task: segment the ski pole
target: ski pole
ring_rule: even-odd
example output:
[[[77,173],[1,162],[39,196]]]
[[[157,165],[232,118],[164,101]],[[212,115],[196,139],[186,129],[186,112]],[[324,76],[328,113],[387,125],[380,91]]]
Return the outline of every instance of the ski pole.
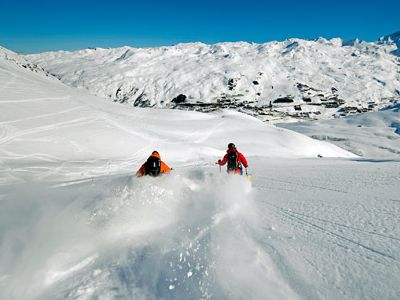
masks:
[[[217,164],[219,165],[220,174],[221,172],[221,165],[219,163],[219,161],[214,164]]]

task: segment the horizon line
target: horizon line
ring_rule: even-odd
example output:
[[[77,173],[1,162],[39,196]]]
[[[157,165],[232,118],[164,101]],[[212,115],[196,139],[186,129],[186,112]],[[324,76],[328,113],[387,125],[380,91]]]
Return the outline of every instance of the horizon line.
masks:
[[[400,33],[400,29],[389,34],[381,36],[373,40],[361,39],[357,37],[351,38],[343,38],[339,36],[328,38],[320,36],[313,38],[292,37],[284,39],[276,39],[268,40],[263,42],[259,42],[244,40],[229,41],[209,42],[204,42],[200,40],[194,41],[188,41],[176,42],[168,44],[168,43],[157,45],[158,44],[150,45],[136,46],[131,43],[124,44],[112,46],[102,46],[100,41],[98,46],[91,45],[86,47],[78,47],[67,50],[64,48],[52,49],[41,51],[23,51],[13,50],[12,47],[7,47],[0,45],[2,47],[21,55],[31,55],[49,52],[57,52],[61,51],[72,52],[80,51],[90,49],[113,49],[127,47],[138,49],[152,49],[166,47],[173,47],[182,44],[195,44],[197,43],[207,45],[215,45],[227,43],[237,43],[260,44],[258,45],[265,44],[275,42],[282,42],[292,40],[316,41],[322,38],[329,41],[333,39],[339,39],[343,41],[343,42],[356,41],[371,43],[376,42],[383,38]]]

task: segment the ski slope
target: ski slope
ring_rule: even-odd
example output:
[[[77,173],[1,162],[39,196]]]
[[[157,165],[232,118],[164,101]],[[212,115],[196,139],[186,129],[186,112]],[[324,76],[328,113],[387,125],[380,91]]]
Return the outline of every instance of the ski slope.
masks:
[[[67,87],[54,78],[32,72],[9,59],[0,57],[0,299],[349,299],[397,299],[399,294],[400,267],[399,188],[400,164],[398,160],[368,161],[329,143],[312,139],[304,135],[266,124],[249,116],[227,111],[211,114],[192,112],[127,108]],[[223,155],[228,142],[233,142],[248,158],[254,182],[221,172],[213,163]],[[157,178],[136,178],[133,173],[154,149],[158,149],[164,161],[176,170],[170,175]]]

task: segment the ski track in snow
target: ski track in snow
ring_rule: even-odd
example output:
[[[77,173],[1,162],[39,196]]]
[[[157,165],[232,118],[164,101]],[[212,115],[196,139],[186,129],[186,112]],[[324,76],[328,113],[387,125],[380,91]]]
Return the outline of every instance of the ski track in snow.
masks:
[[[326,180],[336,187],[353,176],[363,176],[371,184],[385,178],[394,183],[399,172],[399,164],[388,164],[383,168],[376,168],[381,164],[344,161],[298,160],[294,162],[258,160],[254,173],[253,188],[245,179],[218,174],[217,169],[188,167],[174,175],[156,179],[151,178],[135,179],[131,176],[119,175],[84,178],[78,180],[53,182],[49,185],[39,181],[40,201],[27,198],[36,184],[5,191],[8,199],[19,199],[34,212],[45,206],[48,211],[37,220],[32,214],[24,225],[14,228],[25,245],[14,259],[8,272],[3,273],[3,295],[17,299],[32,295],[34,299],[90,299],[102,296],[106,298],[121,298],[172,299],[190,297],[194,299],[297,299],[376,299],[380,290],[374,288],[372,282],[379,280],[386,292],[386,299],[394,299],[398,289],[395,283],[400,271],[400,232],[396,225],[400,206],[389,199],[397,193],[395,185],[391,188],[377,187],[386,191],[377,199],[356,182],[347,182],[344,187],[335,189],[321,189],[319,185]],[[24,168],[37,178],[47,169],[44,164],[42,168]],[[38,262],[25,266],[30,253],[44,252],[36,255]],[[26,273],[22,278],[11,272],[23,266]],[[26,288],[18,292],[25,277],[34,278],[31,284],[25,283]],[[46,243],[46,239],[53,240],[52,235],[60,236],[56,242]],[[26,236],[25,226],[32,228],[32,235]],[[73,171],[70,163],[59,166]],[[345,174],[356,166],[357,174]],[[325,171],[324,178],[314,177],[321,174],[318,169]],[[381,282],[390,274],[395,274],[394,278]],[[376,271],[365,278],[364,272]],[[14,238],[7,235],[8,243]],[[7,250],[2,255],[12,255]],[[270,180],[273,173],[277,180]],[[360,284],[366,280],[372,284]],[[320,183],[308,184],[314,180]]]
[[[1,92],[4,92],[11,87],[16,83],[16,79],[18,77],[14,74],[11,74],[12,78],[10,79],[1,86],[0,89]]]
[[[27,121],[32,120],[50,117],[65,114],[67,114],[76,110],[78,110],[83,107],[81,106],[77,106],[75,107],[57,112],[53,113],[44,114],[26,118],[22,119],[19,119],[10,121],[0,122],[0,125],[4,125]],[[1,134],[0,136],[0,141],[1,139]],[[1,128],[0,128],[1,131],[3,129]],[[3,134],[3,136],[5,135],[7,134]]]
[[[41,133],[45,131],[53,130],[55,129],[70,128],[70,127],[86,125],[96,120],[98,118],[93,118],[83,117],[81,118],[72,120],[53,124],[47,126],[37,127],[32,129],[26,130],[21,131],[16,134],[12,135],[8,135],[4,137],[4,138],[0,140],[0,145],[8,143],[20,137],[32,134]]]
[[[25,99],[15,99],[8,101],[4,100],[0,101],[0,104],[19,103],[28,103],[33,102],[52,101],[62,101],[66,100],[70,98],[70,96],[65,96],[63,97],[49,97],[45,98],[43,97],[39,98]]]
[[[326,168],[322,177],[316,177],[318,168],[315,164],[309,167],[304,166],[302,172],[297,175],[290,173],[267,171],[280,179],[273,181],[264,177],[258,178],[260,183],[265,180],[270,183],[257,187],[270,195],[262,203],[266,205],[266,219],[275,221],[270,232],[280,232],[280,235],[270,235],[277,240],[284,240],[280,248],[285,248],[288,238],[294,246],[290,251],[289,259],[293,254],[315,270],[313,286],[319,291],[327,290],[316,298],[333,299],[377,299],[386,287],[374,288],[376,281],[361,275],[372,272],[386,278],[399,273],[400,265],[399,249],[400,245],[400,234],[398,226],[393,223],[398,217],[399,207],[394,201],[398,192],[398,177],[400,173],[399,163],[393,165],[392,174],[373,164],[362,168],[364,187],[356,181],[351,182],[354,177],[361,176],[359,168],[356,172],[349,172],[349,166],[339,164],[337,168]],[[326,181],[325,185],[336,184],[341,189],[331,190],[320,189],[319,185],[307,183],[312,180],[318,182]],[[384,299],[396,299],[400,289],[392,287],[391,292],[386,295]],[[359,287],[358,296],[348,293],[352,284]],[[282,165],[271,164],[279,169],[294,168],[286,163]],[[382,179],[388,180],[385,185],[379,184]],[[388,285],[394,284],[395,280],[389,280]],[[332,270],[338,272],[335,276],[331,274]],[[374,193],[369,192],[375,188],[379,189]],[[295,264],[302,264],[295,260]],[[382,286],[382,279],[378,282]],[[316,288],[320,283],[321,288]],[[313,245],[317,247],[313,251]],[[367,288],[368,283],[372,286]]]

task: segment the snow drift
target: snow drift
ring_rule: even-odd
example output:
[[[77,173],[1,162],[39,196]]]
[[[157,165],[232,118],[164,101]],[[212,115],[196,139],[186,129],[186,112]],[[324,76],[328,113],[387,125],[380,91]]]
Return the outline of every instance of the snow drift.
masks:
[[[258,250],[253,236],[258,230],[251,192],[250,183],[241,178],[214,178],[200,172],[185,174],[184,180],[178,175],[156,179],[133,179],[128,176],[96,179],[92,182],[63,187],[43,186],[34,192],[37,198],[26,198],[24,193],[33,189],[28,185],[7,195],[9,200],[2,203],[2,232],[10,226],[2,240],[1,273],[5,274],[0,282],[2,297],[9,299],[93,299],[97,298],[178,299],[189,297],[195,299],[248,298],[259,299],[266,295],[271,299],[296,299],[295,294],[275,270],[269,257]],[[13,202],[22,197],[26,203],[16,203],[31,208],[23,223],[12,224],[10,218],[20,220],[20,215],[12,215],[12,211],[21,212]],[[108,189],[101,188],[106,184]]]

